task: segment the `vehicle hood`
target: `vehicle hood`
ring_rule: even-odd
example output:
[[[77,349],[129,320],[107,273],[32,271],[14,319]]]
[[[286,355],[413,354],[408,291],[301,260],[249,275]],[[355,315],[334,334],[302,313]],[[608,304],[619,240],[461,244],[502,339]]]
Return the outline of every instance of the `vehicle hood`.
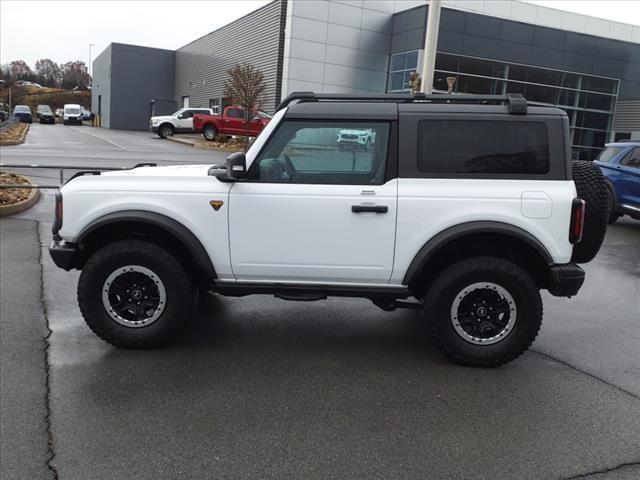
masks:
[[[208,176],[208,173],[213,164],[209,164],[205,165],[180,165],[172,166],[150,167],[140,167],[127,170],[103,172],[101,176],[136,176],[159,177],[194,177]]]
[[[175,119],[173,116],[169,115],[165,115],[163,116],[152,116],[150,120],[155,123],[156,122],[167,121]]]

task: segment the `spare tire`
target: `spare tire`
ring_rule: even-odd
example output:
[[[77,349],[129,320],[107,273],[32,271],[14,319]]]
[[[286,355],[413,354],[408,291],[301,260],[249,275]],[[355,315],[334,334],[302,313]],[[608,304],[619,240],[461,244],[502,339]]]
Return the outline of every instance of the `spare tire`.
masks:
[[[573,177],[578,197],[586,202],[583,237],[581,241],[574,245],[572,261],[578,263],[586,263],[592,260],[598,252],[604,240],[609,218],[609,198],[606,184],[600,168],[591,162],[587,161],[572,161]]]

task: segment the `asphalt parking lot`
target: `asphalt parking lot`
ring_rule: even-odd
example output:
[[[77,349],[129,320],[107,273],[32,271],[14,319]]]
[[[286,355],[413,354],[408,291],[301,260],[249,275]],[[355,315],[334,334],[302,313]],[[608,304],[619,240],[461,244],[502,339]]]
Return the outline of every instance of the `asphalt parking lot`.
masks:
[[[611,227],[597,260],[585,266],[588,278],[578,297],[568,300],[544,295],[545,316],[541,333],[530,351],[506,367],[490,370],[459,367],[442,357],[424,331],[419,313],[411,310],[385,313],[364,299],[330,299],[324,302],[298,303],[262,296],[228,299],[211,294],[201,297],[194,320],[171,348],[151,351],[125,351],[108,346],[92,334],[81,318],[74,295],[78,273],[56,269],[48,255],[53,204],[50,190],[31,211],[0,220],[1,270],[0,335],[0,477],[7,479],[323,478],[640,479],[640,222],[623,219]],[[215,163],[227,154],[195,149],[161,140],[148,133],[34,124],[25,145],[0,150],[2,162],[125,166],[141,162],[176,163]],[[49,172],[37,181],[54,181],[58,173]]]

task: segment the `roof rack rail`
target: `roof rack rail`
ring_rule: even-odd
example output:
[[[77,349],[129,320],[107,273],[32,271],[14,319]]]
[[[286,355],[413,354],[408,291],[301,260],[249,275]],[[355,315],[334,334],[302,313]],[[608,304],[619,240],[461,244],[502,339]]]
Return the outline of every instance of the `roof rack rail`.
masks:
[[[497,103],[506,103],[511,114],[527,114],[527,100],[520,94],[493,95],[453,94],[455,95],[442,94],[425,94],[420,92],[413,94],[327,94],[325,93],[317,94],[313,92],[293,92],[284,99],[278,106],[276,111],[286,107],[293,102],[308,102],[328,100],[347,101],[371,101],[405,103],[415,102],[436,103],[454,103],[471,104],[478,103],[482,104]]]

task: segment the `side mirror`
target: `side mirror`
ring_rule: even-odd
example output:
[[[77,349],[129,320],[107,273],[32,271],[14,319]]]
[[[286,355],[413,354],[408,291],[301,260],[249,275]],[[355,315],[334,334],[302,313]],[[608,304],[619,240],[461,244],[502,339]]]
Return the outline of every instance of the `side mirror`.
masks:
[[[232,154],[227,158],[226,163],[226,174],[228,179],[237,180],[241,180],[245,178],[247,174],[246,163],[246,157],[244,152],[237,152]]]

